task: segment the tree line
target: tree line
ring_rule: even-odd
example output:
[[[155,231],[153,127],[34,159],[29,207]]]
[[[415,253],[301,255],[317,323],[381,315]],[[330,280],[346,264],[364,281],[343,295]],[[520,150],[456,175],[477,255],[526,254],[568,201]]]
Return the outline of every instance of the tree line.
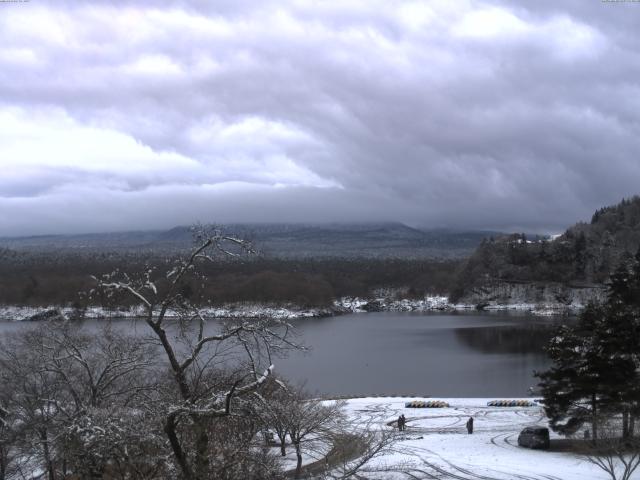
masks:
[[[425,293],[444,294],[449,292],[461,260],[442,260],[368,259],[364,258],[342,259],[276,259],[254,256],[238,262],[222,258],[217,263],[201,267],[209,278],[201,297],[217,305],[235,302],[254,302],[276,304],[293,303],[302,306],[328,306],[337,298],[345,296],[370,296],[378,288],[399,287],[406,297],[422,297]],[[124,268],[133,272],[148,269],[161,269],[175,261],[177,256],[163,257],[151,253],[135,255],[124,253],[105,253],[97,255],[28,253],[0,249],[0,305],[50,306],[84,306],[88,300],[77,292],[87,292],[95,286],[92,276],[101,275]],[[201,289],[193,280],[184,284],[185,294]]]

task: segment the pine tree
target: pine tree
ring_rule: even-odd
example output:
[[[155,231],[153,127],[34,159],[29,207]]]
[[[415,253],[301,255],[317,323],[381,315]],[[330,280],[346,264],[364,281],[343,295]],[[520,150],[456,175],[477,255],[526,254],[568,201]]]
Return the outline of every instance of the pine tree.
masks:
[[[634,259],[621,265],[610,278],[607,300],[603,305],[589,305],[581,315],[576,326],[562,326],[546,349],[553,362],[552,369],[538,374],[544,398],[545,410],[549,418],[552,429],[561,433],[571,433],[572,428],[586,421],[592,423],[593,435],[596,440],[599,420],[614,414],[623,414],[623,437],[633,434],[634,419],[640,415],[640,249]]]
[[[543,394],[545,411],[550,421],[550,425],[553,430],[563,434],[570,434],[584,422],[591,422],[594,440],[597,438],[598,416],[611,408],[610,401],[612,389],[612,380],[607,360],[601,353],[596,333],[602,318],[602,308],[596,305],[590,305],[583,312],[576,326],[561,326],[546,349],[554,364],[549,371],[536,374],[541,380],[540,385]]]
[[[603,354],[607,356],[620,374],[621,378],[619,383],[620,401],[619,410],[623,415],[623,436],[627,437],[633,433],[634,418],[640,414],[640,257],[640,249],[635,258],[628,262],[623,263],[613,274],[610,281],[607,301],[604,308],[604,317],[603,328],[599,335],[603,350]]]
[[[585,234],[581,231],[576,238],[574,243],[575,255],[574,263],[575,265],[575,273],[576,277],[581,279],[585,277],[585,272],[587,261],[586,257],[587,247],[587,242]]]

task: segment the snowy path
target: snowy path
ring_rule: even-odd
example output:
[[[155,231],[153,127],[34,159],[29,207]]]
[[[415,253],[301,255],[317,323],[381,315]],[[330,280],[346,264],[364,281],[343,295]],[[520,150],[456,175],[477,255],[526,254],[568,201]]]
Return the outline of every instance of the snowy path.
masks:
[[[377,460],[383,464],[411,464],[393,478],[404,479],[511,480],[603,480],[608,477],[601,470],[574,454],[562,452],[529,450],[517,446],[517,436],[524,427],[534,425],[546,426],[546,420],[541,407],[487,407],[487,402],[494,399],[442,399],[450,404],[451,408],[429,409],[415,409],[403,408],[407,398],[366,398],[348,400],[347,410],[353,418],[363,422],[369,420],[385,425],[393,423],[402,412],[407,418],[407,430],[400,438],[393,453]],[[474,433],[468,436],[465,425],[471,415],[474,419]],[[370,478],[391,478],[387,472],[382,476]]]

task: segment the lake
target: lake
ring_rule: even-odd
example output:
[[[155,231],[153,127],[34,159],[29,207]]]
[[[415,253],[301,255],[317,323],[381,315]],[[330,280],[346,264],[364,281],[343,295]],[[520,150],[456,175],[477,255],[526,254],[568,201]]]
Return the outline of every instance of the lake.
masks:
[[[362,313],[314,319],[303,319],[293,322],[301,336],[299,340],[309,347],[309,352],[293,352],[286,358],[276,360],[276,372],[296,382],[306,381],[306,388],[312,392],[331,395],[424,395],[444,397],[515,397],[527,396],[529,387],[536,385],[537,379],[533,377],[533,372],[548,368],[549,362],[542,349],[550,336],[554,325],[567,319],[551,319],[511,313],[413,313],[382,312],[378,313]],[[0,322],[0,334],[19,330],[30,324],[11,322]],[[119,320],[121,328],[132,328],[132,320]],[[138,321],[135,329],[139,333],[147,328]],[[97,321],[84,322],[90,325]]]
[[[569,319],[552,319],[520,314],[493,313],[427,314],[381,312],[314,319],[295,322],[311,350],[308,354],[296,353],[276,364],[277,371],[291,379],[307,380],[307,388],[313,391],[337,395],[404,394],[449,397],[500,397],[527,396],[529,387],[537,385],[532,372],[547,369],[550,363],[543,350],[556,324]]]

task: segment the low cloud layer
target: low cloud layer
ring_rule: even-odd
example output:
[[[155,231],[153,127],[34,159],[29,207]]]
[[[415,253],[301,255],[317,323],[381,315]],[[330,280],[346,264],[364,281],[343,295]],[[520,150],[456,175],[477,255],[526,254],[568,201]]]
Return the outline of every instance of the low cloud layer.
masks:
[[[640,192],[640,83],[640,37],[635,33],[640,7],[637,2],[564,1],[434,1],[428,2],[354,1],[90,2],[36,1],[0,4],[0,235],[12,235],[159,228],[195,222],[397,220],[420,226],[554,231],[589,216],[594,209]]]

